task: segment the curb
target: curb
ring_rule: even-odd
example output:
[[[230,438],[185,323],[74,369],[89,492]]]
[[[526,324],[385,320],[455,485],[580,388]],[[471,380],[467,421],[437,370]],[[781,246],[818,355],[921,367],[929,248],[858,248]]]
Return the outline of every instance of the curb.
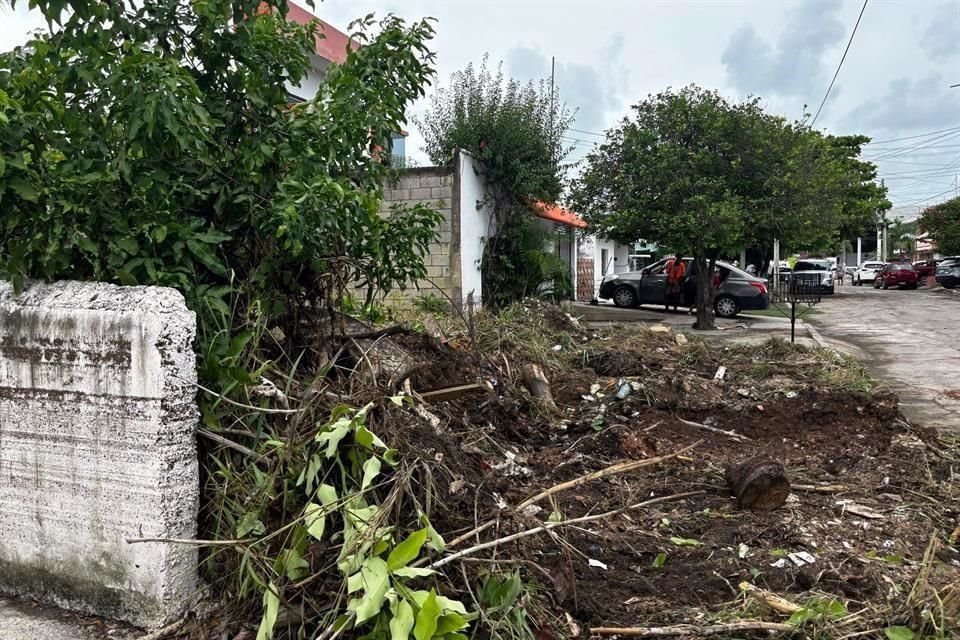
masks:
[[[832,351],[836,351],[830,344],[826,342],[819,332],[815,329],[811,323],[800,321],[803,325],[809,335],[821,348],[828,349]]]

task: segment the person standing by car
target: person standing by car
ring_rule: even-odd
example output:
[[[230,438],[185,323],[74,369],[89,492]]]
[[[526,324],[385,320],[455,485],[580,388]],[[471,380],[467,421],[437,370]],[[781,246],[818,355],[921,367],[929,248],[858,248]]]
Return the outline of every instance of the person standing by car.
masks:
[[[686,265],[680,256],[676,256],[666,264],[666,284],[665,307],[668,312],[671,304],[676,312],[681,301],[682,301],[683,285],[685,278]]]

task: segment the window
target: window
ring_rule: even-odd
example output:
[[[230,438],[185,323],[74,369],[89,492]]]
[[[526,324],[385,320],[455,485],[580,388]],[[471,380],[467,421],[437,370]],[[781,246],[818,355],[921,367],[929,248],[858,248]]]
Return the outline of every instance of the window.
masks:
[[[601,275],[606,276],[607,274],[609,258],[609,250],[604,247],[601,251]]]
[[[825,261],[824,262],[814,261],[798,261],[794,267],[794,271],[826,271],[830,270],[830,263]]]

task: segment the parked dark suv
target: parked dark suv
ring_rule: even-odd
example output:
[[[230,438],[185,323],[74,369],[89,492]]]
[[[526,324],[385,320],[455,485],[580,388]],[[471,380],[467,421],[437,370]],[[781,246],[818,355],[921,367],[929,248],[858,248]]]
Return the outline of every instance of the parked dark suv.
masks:
[[[960,285],[960,257],[948,257],[938,263],[935,276],[936,282],[945,288],[950,289]]]
[[[598,295],[599,299],[611,300],[619,307],[634,307],[644,304],[663,305],[666,300],[666,267],[668,260],[664,259],[639,271],[608,275],[602,281]],[[738,315],[741,310],[762,310],[768,307],[769,302],[766,281],[727,263],[718,261],[714,293],[714,311],[718,317],[729,318]],[[686,257],[684,261],[687,266],[687,277],[683,289],[683,306],[690,307],[694,302],[696,290],[696,270],[692,260]]]

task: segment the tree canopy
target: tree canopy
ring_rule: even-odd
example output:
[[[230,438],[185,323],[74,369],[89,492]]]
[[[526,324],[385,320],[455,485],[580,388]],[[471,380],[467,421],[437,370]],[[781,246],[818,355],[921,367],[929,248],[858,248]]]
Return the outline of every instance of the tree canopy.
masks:
[[[429,156],[437,164],[448,164],[460,148],[470,152],[479,160],[486,187],[485,200],[493,214],[481,264],[484,302],[496,308],[544,291],[556,298],[568,297],[573,291],[568,266],[556,256],[544,250],[550,236],[534,223],[532,206],[536,201],[557,202],[564,188],[562,161],[571,150],[561,140],[572,120],[569,110],[560,102],[558,93],[543,82],[522,84],[504,76],[500,67],[493,73],[485,57],[478,71],[472,64],[452,76],[448,86],[437,90],[432,97],[430,107],[420,122]]]
[[[377,214],[383,181],[390,171],[370,150],[389,147],[390,136],[403,125],[405,107],[422,94],[432,75],[433,55],[426,46],[434,33],[428,21],[408,24],[390,15],[377,24],[371,16],[352,25],[362,46],[349,54],[344,65],[331,65],[315,99],[293,105],[286,87],[298,84],[308,73],[318,27],[286,22],[287,0],[243,0],[185,3],[178,0],[146,0],[132,4],[71,0],[67,2],[36,2],[50,23],[50,30],[2,57],[0,64],[0,202],[5,210],[0,231],[0,275],[22,285],[25,278],[64,278],[175,286],[183,291],[193,308],[229,311],[239,294],[241,309],[254,305],[269,317],[335,302],[346,283],[359,281],[387,289],[424,275],[422,256],[433,237],[438,214],[422,207],[399,211],[385,219]]]
[[[918,222],[918,227],[929,234],[932,239],[936,242],[939,252],[944,255],[960,255],[960,198],[954,198],[930,207],[923,211]]]
[[[608,132],[605,142],[587,158],[587,167],[574,186],[572,202],[596,233],[627,243],[642,237],[676,252],[690,252],[698,265],[698,327],[712,327],[708,281],[712,261],[724,252],[731,252],[747,244],[766,245],[778,238],[787,246],[809,245],[833,239],[842,225],[863,225],[883,200],[883,189],[871,185],[873,166],[856,159],[862,139],[827,137],[800,123],[791,123],[763,111],[758,98],[734,104],[715,92],[691,86],[654,95],[634,106],[630,117]]]

